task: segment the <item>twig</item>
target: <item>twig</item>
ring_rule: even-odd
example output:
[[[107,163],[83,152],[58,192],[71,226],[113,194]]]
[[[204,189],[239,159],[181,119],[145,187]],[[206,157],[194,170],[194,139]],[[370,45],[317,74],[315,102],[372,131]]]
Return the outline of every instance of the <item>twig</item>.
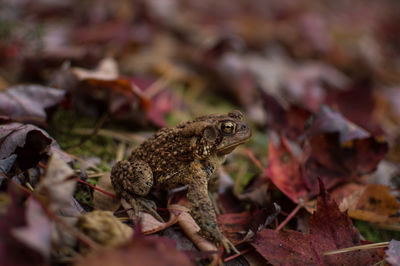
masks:
[[[275,230],[276,231],[278,231],[284,227],[294,216],[303,206],[303,204],[301,201],[296,207],[286,218]]]
[[[118,197],[116,195],[101,189],[97,187],[86,182],[79,178],[77,178],[78,183],[79,182],[87,185],[95,190],[96,190],[106,195],[107,195],[116,199],[118,199]]]
[[[369,249],[380,248],[384,248],[388,247],[389,243],[390,242],[379,242],[381,243],[376,243],[363,245],[355,246],[341,249],[330,251],[324,252],[323,255],[331,255],[349,252],[359,250]]]
[[[93,164],[82,159],[74,155],[61,150],[57,151],[59,152],[69,156],[74,159],[78,161],[79,162],[86,164],[91,168],[97,171],[98,172],[103,172],[102,170],[97,167]]]
[[[124,156],[126,149],[126,143],[125,141],[121,141],[118,146],[116,154],[116,161],[121,161],[124,157]]]
[[[235,254],[224,259],[224,261],[225,263],[231,260],[235,259],[235,258],[247,253],[252,250],[250,249],[246,249],[242,251],[238,254]]]
[[[246,148],[244,150],[245,152],[248,156],[263,173],[265,170],[265,169],[262,165],[260,161],[257,159],[252,151]]]
[[[86,136],[83,138],[81,140],[78,144],[74,145],[69,146],[71,147],[67,147],[64,149],[68,150],[73,149],[79,147],[81,147],[84,143],[92,138],[97,135],[98,132],[105,122],[109,117],[109,115],[106,111],[100,118],[97,122],[95,126],[90,135]]]
[[[147,139],[137,134],[132,133],[120,132],[115,131],[106,129],[101,129],[98,131],[98,135],[101,136],[110,137],[120,141],[131,142],[142,142]],[[73,133],[84,135],[88,135],[91,133],[93,129],[87,128],[78,128],[73,131]]]

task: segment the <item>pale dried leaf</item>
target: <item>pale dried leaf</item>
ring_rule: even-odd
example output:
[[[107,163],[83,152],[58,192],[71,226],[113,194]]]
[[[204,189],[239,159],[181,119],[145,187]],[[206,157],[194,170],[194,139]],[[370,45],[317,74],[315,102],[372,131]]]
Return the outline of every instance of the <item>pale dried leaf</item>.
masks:
[[[81,80],[88,79],[109,80],[113,80],[117,79],[119,75],[117,62],[112,58],[104,58],[99,64],[95,70],[89,70],[81,68],[75,67],[76,68],[71,68],[71,72],[77,76],[78,80]]]
[[[96,190],[95,190],[93,194],[93,204],[95,209],[109,211],[116,211],[120,207],[121,203],[119,199],[111,197],[112,196],[107,195],[100,191]],[[101,189],[105,191],[110,193],[115,194],[115,192],[111,183],[110,174],[111,173],[105,173],[99,180],[96,186]]]
[[[51,223],[40,204],[33,198],[29,198],[27,202],[26,212],[26,216],[27,224],[25,227],[12,229],[13,236],[26,245],[33,249],[37,251],[45,258],[49,258],[51,250]]]
[[[48,166],[44,178],[40,182],[37,187],[37,192],[42,195],[44,195],[46,200],[48,203],[50,208],[54,210],[58,210],[63,208],[68,207],[74,191],[76,183],[76,178],[70,178],[74,176],[74,171],[62,160],[58,154],[54,153],[51,157],[49,161]]]

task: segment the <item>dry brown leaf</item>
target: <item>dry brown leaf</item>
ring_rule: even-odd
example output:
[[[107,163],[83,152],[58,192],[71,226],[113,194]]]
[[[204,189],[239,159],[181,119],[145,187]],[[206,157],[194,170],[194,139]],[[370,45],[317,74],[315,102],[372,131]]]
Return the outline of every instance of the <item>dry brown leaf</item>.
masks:
[[[204,238],[198,233],[200,229],[189,213],[189,209],[181,205],[175,204],[171,204],[168,208],[171,212],[175,212],[178,217],[178,223],[181,228],[184,232],[187,237],[202,251],[218,251],[218,248],[211,242]]]
[[[107,211],[116,211],[120,207],[121,203],[119,199],[110,196],[105,194],[101,191],[95,190],[93,194],[93,204],[95,209]],[[111,183],[110,177],[110,173],[105,173],[99,180],[96,186],[97,187],[105,191],[110,193],[115,194],[115,192]]]
[[[348,210],[348,215],[352,218],[366,221],[374,223],[395,223],[400,221],[399,217],[389,217],[396,214],[400,206],[399,202],[398,202],[394,196],[390,194],[389,187],[377,184],[370,184],[363,189],[355,192],[349,196],[344,199],[340,206],[340,210]]]
[[[176,223],[177,221],[176,217],[172,215],[171,216],[169,221],[165,222],[161,222],[148,213],[143,212],[139,212],[140,219],[141,225],[141,229],[144,235],[155,233],[164,229]],[[127,213],[131,220],[137,220],[132,210],[127,210],[132,208],[130,204],[123,199],[121,199],[121,203],[124,209],[129,211],[127,211]]]

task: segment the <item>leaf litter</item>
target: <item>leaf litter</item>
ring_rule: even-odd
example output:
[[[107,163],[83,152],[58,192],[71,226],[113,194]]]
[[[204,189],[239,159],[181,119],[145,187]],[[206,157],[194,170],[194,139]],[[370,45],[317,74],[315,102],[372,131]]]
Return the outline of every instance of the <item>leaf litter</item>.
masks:
[[[396,1],[353,1],[350,5],[345,1],[328,2],[240,0],[234,3],[227,0],[199,3],[195,1],[135,1],[119,0],[100,4],[90,1],[84,4],[71,0],[61,3],[41,1],[34,4],[5,2],[1,9],[0,54],[3,59],[0,63],[0,197],[1,214],[0,265],[82,265],[181,264],[233,263],[242,264],[302,265],[373,264],[383,260],[393,265],[398,265],[399,213],[399,117],[398,102],[400,42],[397,32],[400,19]],[[245,256],[227,256],[198,234],[198,229],[189,212],[183,192],[171,192],[167,195],[153,195],[164,223],[145,213],[135,227],[130,209],[116,198],[107,173],[117,159],[126,158],[136,146],[158,128],[176,124],[209,113],[226,112],[236,108],[243,110],[254,129],[253,137],[245,149],[239,149],[229,157],[218,173],[225,180],[220,188],[219,203],[222,211],[218,216],[219,227]],[[381,239],[378,243],[366,244],[365,239]],[[360,220],[367,224],[371,231],[361,228]],[[346,253],[323,254],[347,249]],[[320,189],[319,179],[327,190]],[[187,240],[195,245],[182,245]],[[169,230],[179,234],[163,234]],[[386,248],[386,253],[375,247]]]

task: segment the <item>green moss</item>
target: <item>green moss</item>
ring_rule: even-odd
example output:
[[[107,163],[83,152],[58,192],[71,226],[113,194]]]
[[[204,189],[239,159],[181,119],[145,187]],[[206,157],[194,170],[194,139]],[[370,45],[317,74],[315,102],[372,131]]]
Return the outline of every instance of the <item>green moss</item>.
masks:
[[[364,221],[354,220],[354,224],[356,228],[360,231],[361,234],[366,240],[374,242],[382,242],[389,241],[393,239],[400,239],[400,232],[381,229],[374,226],[374,225]]]
[[[70,111],[60,110],[54,114],[50,123],[50,128],[49,132],[51,136],[53,136],[60,145],[62,149],[82,158],[89,157],[99,157],[103,163],[99,168],[106,170],[111,169],[107,162],[109,162],[115,158],[116,147],[115,142],[112,138],[98,135],[92,137],[85,141],[80,145],[81,141],[88,137],[75,133],[74,134],[74,129],[81,128],[94,128],[96,124],[95,120],[75,113]]]

